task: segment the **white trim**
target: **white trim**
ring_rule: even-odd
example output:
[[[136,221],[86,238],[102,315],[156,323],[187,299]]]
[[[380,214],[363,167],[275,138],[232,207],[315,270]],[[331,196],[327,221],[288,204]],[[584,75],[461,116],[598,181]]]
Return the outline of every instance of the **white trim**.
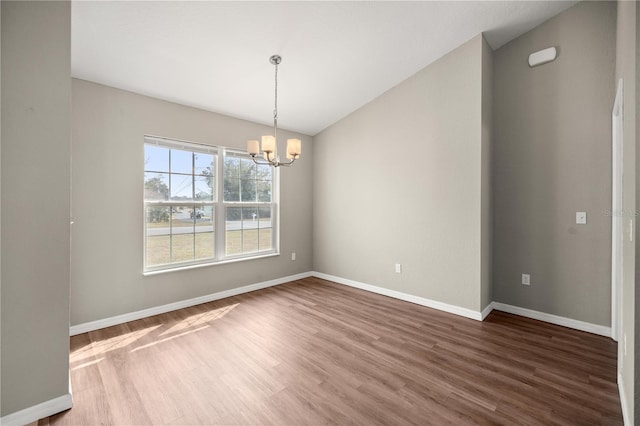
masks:
[[[25,425],[53,415],[72,408],[73,404],[72,394],[68,393],[59,397],[41,403],[4,416],[0,418],[0,425],[15,426]]]
[[[491,302],[481,313],[481,318],[483,322],[489,314],[495,309],[495,302]]]
[[[453,305],[384,288],[315,271],[309,275],[338,283],[394,298],[429,307],[479,321],[483,321],[494,309],[574,329],[608,337],[611,337],[611,328],[599,325],[528,309],[497,302],[492,302],[481,312],[479,312]]]
[[[618,373],[618,387],[622,413],[623,415],[623,424],[626,426],[631,426],[632,424],[630,420],[630,416],[628,410],[628,405],[624,388],[624,382],[621,373]]]
[[[307,272],[299,274],[231,289],[207,295],[154,307],[133,312],[71,326],[70,331],[71,336],[87,332],[144,318],[176,310],[233,296],[274,286],[301,279],[312,276],[310,272]]]
[[[150,276],[193,269],[216,266],[226,264],[235,263],[243,261],[263,259],[273,257],[280,256],[280,252],[268,252],[268,254],[257,255],[249,256],[245,255],[241,257],[234,257],[219,261],[203,263],[204,262],[188,264],[187,265],[161,269],[154,269],[143,271],[143,276]]]
[[[581,321],[569,318],[554,315],[538,311],[528,309],[498,302],[493,302],[493,309],[526,317],[554,324],[583,331],[608,337],[611,337],[611,328],[604,326]]]
[[[312,276],[356,288],[443,311],[479,321],[483,321],[494,309],[583,331],[607,337],[611,337],[611,328],[555,315],[497,302],[492,302],[481,312],[445,303],[352,280],[315,271],[311,271],[223,291],[203,296],[124,314],[76,325],[69,327],[71,336],[164,313],[245,293],[278,285]]]
[[[405,301],[447,312],[475,320],[482,321],[482,314],[477,311],[425,298],[404,293],[352,280],[351,280],[314,271],[310,274],[315,277],[335,282],[341,284],[394,298]]]
[[[621,325],[622,285],[622,247],[624,238],[623,233],[624,220],[622,187],[623,169],[623,80],[619,78],[612,114],[612,200],[611,215],[612,237],[611,295],[611,337],[616,341],[620,339]],[[619,349],[618,364],[621,365],[621,353]]]

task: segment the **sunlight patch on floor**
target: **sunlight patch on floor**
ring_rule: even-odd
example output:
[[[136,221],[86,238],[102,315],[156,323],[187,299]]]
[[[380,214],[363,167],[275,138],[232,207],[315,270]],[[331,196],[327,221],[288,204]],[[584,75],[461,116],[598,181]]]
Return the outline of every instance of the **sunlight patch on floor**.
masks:
[[[179,322],[164,332],[160,333],[161,336],[178,332],[217,320],[223,317],[237,306],[240,305],[237,303],[217,309],[202,313],[195,314],[188,317]]]
[[[178,334],[144,345],[135,348],[130,351],[132,353],[142,349],[144,349],[161,343],[196,332],[207,328],[211,326],[207,325],[206,325],[201,327],[194,329]]]

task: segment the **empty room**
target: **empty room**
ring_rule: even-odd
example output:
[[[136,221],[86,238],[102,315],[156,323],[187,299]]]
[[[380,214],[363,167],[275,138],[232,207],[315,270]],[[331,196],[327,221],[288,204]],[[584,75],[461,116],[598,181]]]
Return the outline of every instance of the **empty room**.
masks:
[[[637,195],[639,11],[636,1],[1,1],[0,6],[0,425],[485,425],[638,425],[636,294]]]

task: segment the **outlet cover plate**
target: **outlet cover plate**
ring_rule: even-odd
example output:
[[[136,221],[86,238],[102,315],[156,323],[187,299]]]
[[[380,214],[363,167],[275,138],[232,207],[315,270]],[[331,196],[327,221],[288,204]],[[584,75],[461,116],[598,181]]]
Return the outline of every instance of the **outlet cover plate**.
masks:
[[[585,212],[576,212],[576,224],[587,224],[587,213]]]

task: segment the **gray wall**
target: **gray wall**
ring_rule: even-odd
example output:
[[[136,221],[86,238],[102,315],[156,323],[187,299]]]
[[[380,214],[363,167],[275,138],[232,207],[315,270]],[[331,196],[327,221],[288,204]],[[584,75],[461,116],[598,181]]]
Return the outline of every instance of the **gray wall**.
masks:
[[[71,325],[79,324],[299,273],[311,270],[312,262],[311,230],[312,226],[312,150],[310,137],[283,131],[279,132],[283,140],[295,136],[303,140],[303,156],[292,168],[281,168],[280,245],[282,256],[198,268],[143,277],[143,136],[147,134],[196,142],[245,149],[247,140],[270,132],[269,127],[139,95],[73,78],[72,142],[73,162],[72,182],[73,216],[71,279]],[[293,250],[297,253],[297,261],[290,261]]]
[[[628,229],[630,220],[636,219],[636,124],[637,120],[635,99],[636,93],[636,2],[619,2],[617,14],[616,53],[615,79],[616,89],[618,79],[622,78],[624,82],[623,89],[623,150],[624,154],[623,165],[623,211],[627,214],[623,215],[623,229]],[[627,402],[627,417],[633,424],[634,406],[634,360],[635,318],[635,242],[630,241],[625,231],[622,250],[623,266],[622,336],[619,341],[622,361],[618,368],[623,380],[620,385]],[[626,355],[624,352],[625,340],[626,338]]]
[[[1,360],[2,416],[68,394],[69,305],[70,105],[71,98],[70,61],[70,3],[52,2],[1,2],[1,83],[2,87],[1,114],[1,175],[2,216],[1,265],[2,299],[1,327],[2,341]]]
[[[610,325],[611,219],[606,213],[611,207],[611,112],[614,96],[616,4],[607,2],[582,2],[494,52],[494,149],[493,153],[494,233],[493,291],[495,301],[606,326]],[[528,68],[527,60],[529,53],[554,45],[560,50],[554,62],[534,68]],[[575,225],[576,211],[587,211],[588,225]],[[520,285],[522,272],[531,274],[531,286]]]
[[[314,270],[320,272],[454,305],[476,311],[481,310],[482,159],[482,35],[471,40],[314,137]],[[396,261],[403,266],[402,274],[393,273]]]
[[[640,292],[636,291],[634,284],[635,298],[633,329],[634,337],[634,368],[635,384],[633,389],[634,413],[640,412],[640,314]],[[636,101],[636,169],[640,161],[640,125],[637,124],[640,120],[640,8],[636,6],[636,19],[635,23],[636,43],[636,76],[635,80],[636,90],[635,97]],[[637,194],[637,192],[640,187],[640,173],[636,173],[636,207],[636,211],[640,210],[640,198]],[[636,249],[636,253],[640,253],[640,232],[636,221],[635,233]],[[640,276],[640,261],[635,261],[635,265],[636,269],[635,273],[636,281]],[[626,377],[630,377],[630,373],[626,372]]]

